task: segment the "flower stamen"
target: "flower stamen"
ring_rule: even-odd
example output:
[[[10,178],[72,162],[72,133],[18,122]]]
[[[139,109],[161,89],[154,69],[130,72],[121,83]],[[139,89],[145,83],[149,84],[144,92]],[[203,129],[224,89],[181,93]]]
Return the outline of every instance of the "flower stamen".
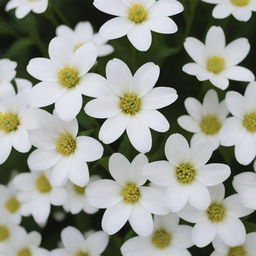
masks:
[[[176,167],[176,178],[179,183],[184,184],[188,184],[194,181],[196,175],[196,171],[193,166],[189,163],[183,163]]]
[[[24,248],[22,249],[17,252],[17,256],[30,256],[33,254],[31,252],[28,248]]]
[[[250,0],[230,0],[232,4],[239,7],[243,7],[249,4]]]
[[[17,115],[11,112],[6,112],[8,113],[0,113],[0,131],[2,131],[6,133],[9,133],[17,130],[20,124],[20,121]]]
[[[56,149],[55,147],[56,152],[64,156],[68,156],[75,152],[76,146],[76,142],[73,137],[69,134],[65,134],[61,136],[60,136],[58,140],[56,142]]]
[[[224,219],[226,214],[226,210],[223,205],[215,202],[211,204],[206,211],[208,218],[211,222],[220,222]]]
[[[252,133],[256,132],[256,112],[251,112],[253,113],[246,114],[244,117],[243,121],[243,125],[248,131]]]
[[[207,66],[207,70],[212,73],[217,74],[221,73],[224,70],[225,66],[225,60],[222,58],[218,56],[214,56],[209,58],[208,59],[206,65]]]
[[[171,239],[171,235],[163,229],[159,229],[155,231],[154,230],[151,241],[154,246],[159,249],[163,249],[170,245]]]
[[[5,203],[5,207],[9,212],[13,214],[17,212],[18,211],[20,207],[20,202],[14,197],[12,197],[8,199]]]
[[[68,88],[69,89],[75,87],[79,82],[79,74],[77,70],[69,65],[66,65],[64,68],[60,69],[57,75],[59,82],[64,88]]]
[[[140,191],[138,187],[134,184],[133,183],[129,183],[125,185],[121,192],[121,196],[123,197],[123,201],[126,203],[131,204],[136,203],[140,198]]]
[[[221,124],[217,117],[213,115],[207,115],[202,118],[200,123],[200,127],[203,133],[205,133],[207,135],[213,135],[217,134],[220,130],[221,128]]]
[[[227,256],[246,256],[246,252],[243,246],[236,246],[234,247],[230,247],[228,252]]]
[[[6,240],[10,237],[10,233],[8,228],[6,226],[0,225],[0,242],[2,242]]]
[[[124,96],[120,98],[120,102],[119,105],[123,113],[127,114],[134,115],[140,110],[141,105],[141,101],[139,97],[137,95],[133,94],[125,94]]]
[[[35,185],[36,188],[39,193],[44,194],[48,193],[52,190],[52,186],[50,184],[48,180],[45,176],[46,175],[40,175],[37,179]]]
[[[140,4],[135,4],[129,9],[128,14],[128,19],[133,22],[138,24],[141,23],[147,19],[148,15],[148,13],[144,6]]]

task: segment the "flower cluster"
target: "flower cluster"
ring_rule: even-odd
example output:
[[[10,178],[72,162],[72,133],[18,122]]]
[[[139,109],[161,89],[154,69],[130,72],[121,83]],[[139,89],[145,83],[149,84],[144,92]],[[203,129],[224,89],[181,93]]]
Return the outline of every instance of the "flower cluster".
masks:
[[[247,38],[239,38],[226,45],[224,30],[219,26],[211,26],[206,34],[205,44],[193,37],[184,36],[184,48],[194,62],[183,65],[182,75],[189,78],[185,73],[195,76],[200,83],[217,87],[204,90],[202,102],[196,97],[187,97],[184,101],[185,113],[175,118],[175,101],[184,96],[176,84],[174,89],[168,84],[160,86],[160,62],[143,61],[139,66],[132,66],[120,56],[113,58],[108,55],[115,54],[115,49],[108,41],[126,36],[133,47],[142,52],[148,51],[152,43],[152,32],[163,34],[175,34],[178,30],[177,24],[169,17],[183,12],[184,6],[177,0],[94,0],[93,6],[100,11],[115,17],[105,22],[96,34],[90,21],[79,22],[73,30],[66,24],[57,26],[54,31],[56,35],[48,44],[48,57],[31,58],[25,69],[32,80],[16,77],[17,63],[6,58],[0,60],[0,166],[5,166],[15,154],[23,154],[27,170],[17,167],[8,183],[0,185],[0,255],[15,256],[100,256],[118,232],[125,232],[124,238],[117,239],[120,252],[123,256],[191,256],[189,249],[194,246],[200,248],[213,244],[214,250],[210,256],[254,256],[256,252],[256,232],[249,232],[245,219],[256,212],[256,173],[250,171],[250,165],[254,160],[254,171],[256,171],[256,89],[255,75],[248,69],[239,65],[250,52],[250,44]],[[256,0],[202,0],[216,5],[212,17],[220,19],[233,15],[238,21],[247,21],[256,9]],[[72,216],[72,223],[60,228],[59,243],[54,249],[43,249],[44,242],[39,232],[25,230],[23,221],[29,219],[42,228],[53,218],[60,221],[67,216]],[[15,14],[19,20],[31,12],[44,13],[47,18],[53,1],[49,0],[10,0],[6,6],[6,10],[16,9]],[[99,223],[92,223],[103,231],[88,230],[85,234],[75,217],[80,213],[96,217]],[[249,83],[243,93],[232,90],[224,92],[229,86],[230,80]],[[248,170],[234,175],[236,163],[247,166]],[[234,145],[229,158],[221,152]],[[97,69],[101,60],[104,65],[105,74]],[[175,132],[175,121],[180,129]],[[108,172],[101,173],[102,167]]]

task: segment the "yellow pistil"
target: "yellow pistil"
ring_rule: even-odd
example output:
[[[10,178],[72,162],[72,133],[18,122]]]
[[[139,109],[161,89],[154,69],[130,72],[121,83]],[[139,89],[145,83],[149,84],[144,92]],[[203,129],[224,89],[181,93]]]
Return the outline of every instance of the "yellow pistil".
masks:
[[[225,60],[222,58],[218,56],[212,56],[214,57],[210,57],[207,61],[207,70],[212,73],[217,74],[221,73],[224,70],[225,66]]]
[[[52,190],[52,186],[50,184],[48,180],[45,176],[46,175],[40,175],[37,179],[35,185],[36,188],[38,192],[43,194],[48,193]]]
[[[6,226],[0,225],[0,242],[4,242],[5,241],[10,237],[10,233],[9,230]]]
[[[243,246],[236,246],[234,247],[230,247],[228,252],[227,256],[246,256],[247,254]]]
[[[141,23],[147,19],[148,15],[148,13],[144,6],[140,4],[135,4],[129,9],[128,14],[128,16],[129,20],[133,22],[138,24]]]
[[[243,121],[243,125],[248,131],[253,133],[256,132],[256,112],[251,112],[253,113],[246,114],[244,117]]]
[[[223,205],[215,202],[211,204],[206,211],[208,218],[211,222],[220,222],[224,219],[226,214],[226,210]]]
[[[217,134],[220,130],[221,128],[221,124],[219,120],[216,116],[212,115],[207,115],[202,118],[200,123],[200,127],[203,133],[205,133],[207,135],[213,135]]]
[[[6,112],[8,113],[0,113],[0,131],[7,133],[9,133],[17,130],[19,125],[20,125],[20,121],[17,115],[11,112]]]
[[[85,191],[85,187],[81,187],[74,184],[73,183],[73,188],[76,193],[80,195],[84,195]]]
[[[20,207],[20,202],[14,197],[12,197],[8,199],[5,203],[5,207],[9,212],[13,214],[17,212],[18,211]]]
[[[32,255],[31,251],[27,248],[24,248],[22,249],[17,252],[17,256],[32,256]]]
[[[75,152],[76,146],[76,142],[73,137],[69,134],[64,134],[59,137],[59,138],[56,142],[56,146],[55,151],[64,156],[68,156]]]
[[[84,42],[80,42],[82,43],[75,44],[73,48],[74,52],[75,51],[81,47],[86,43]]]
[[[90,255],[86,252],[79,251],[79,252],[74,255],[76,256],[88,256]]]
[[[140,110],[141,105],[141,101],[139,97],[137,95],[133,94],[125,94],[124,96],[120,98],[120,102],[119,105],[123,113],[127,114],[134,115]]]
[[[159,249],[163,249],[169,246],[169,245],[171,241],[171,235],[163,229],[159,229],[155,231],[154,230],[151,241],[154,246]]]
[[[132,183],[129,183],[125,185],[121,192],[122,198],[123,196],[123,201],[126,203],[132,204],[137,202],[140,198],[140,191],[136,185]]]
[[[193,166],[189,163],[183,163],[176,167],[176,178],[179,183],[184,184],[188,184],[194,181],[196,175],[196,171]]]
[[[57,75],[59,82],[63,87],[68,88],[72,88],[76,86],[78,84],[79,80],[79,74],[77,70],[69,65],[66,65],[64,68],[60,69]],[[64,52],[63,54],[65,54]]]
[[[243,7],[248,5],[251,0],[230,0],[232,4],[239,7]]]

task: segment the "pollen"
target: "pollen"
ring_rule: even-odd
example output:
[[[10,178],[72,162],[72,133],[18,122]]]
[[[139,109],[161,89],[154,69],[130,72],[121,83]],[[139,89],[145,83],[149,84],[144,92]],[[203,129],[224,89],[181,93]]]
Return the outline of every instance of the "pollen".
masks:
[[[207,70],[212,73],[217,74],[221,73],[224,70],[225,66],[225,60],[222,58],[218,56],[212,56],[214,57],[210,57],[207,61]]]
[[[132,183],[129,183],[125,185],[121,192],[121,194],[125,203],[132,204],[137,202],[140,198],[140,191],[136,185]]]
[[[226,210],[223,205],[215,202],[211,204],[206,211],[208,218],[211,222],[220,222],[224,219],[226,214]]]
[[[253,113],[246,114],[244,117],[243,121],[243,125],[248,131],[253,133],[256,132],[256,112],[251,112]]]
[[[171,241],[171,235],[163,229],[159,229],[155,231],[154,230],[151,241],[154,246],[159,249],[163,249],[169,246],[169,245]]]
[[[0,242],[6,241],[10,236],[10,234],[9,230],[6,226],[0,225]]]
[[[80,195],[84,195],[85,193],[85,187],[81,187],[74,184],[73,183],[73,188],[76,194]]]
[[[76,256],[88,256],[90,255],[86,252],[79,251],[79,252],[74,255]]]
[[[137,95],[133,94],[125,94],[124,96],[120,98],[120,105],[119,105],[123,113],[131,115],[135,115],[140,109],[141,105],[141,101],[139,97]]]
[[[33,254],[31,252],[28,248],[24,248],[22,249],[17,252],[17,256],[30,256]]]
[[[76,146],[76,142],[73,137],[69,134],[64,134],[60,136],[58,140],[57,138],[56,144],[56,148],[55,151],[64,156],[68,156],[75,152]]]
[[[213,135],[217,134],[220,130],[221,128],[221,124],[219,120],[216,116],[212,115],[207,115],[202,118],[200,123],[200,127],[203,133],[205,133],[207,135]]]
[[[248,5],[251,0],[230,0],[232,4],[239,7],[243,7]]]
[[[188,184],[194,181],[196,175],[196,171],[193,166],[189,163],[183,163],[176,167],[176,178],[179,183],[184,184]]]
[[[148,13],[144,6],[140,4],[134,4],[129,10],[128,12],[128,16],[129,20],[133,22],[138,24],[141,23],[147,19],[148,15]]]
[[[66,65],[64,68],[60,69],[57,75],[59,82],[62,86],[69,89],[75,87],[79,82],[79,74],[77,70],[69,65]]]
[[[9,133],[17,130],[20,124],[20,121],[17,115],[13,113],[9,112],[5,113],[0,113],[0,131],[2,131],[6,133]]]
[[[49,182],[45,175],[40,175],[37,179],[35,185],[36,188],[39,193],[44,194],[49,193],[52,189],[52,187]]]
[[[246,256],[247,253],[246,252],[243,246],[237,246],[233,247],[230,247],[228,252],[227,256]]]
[[[5,203],[5,207],[9,212],[13,214],[17,212],[18,211],[20,207],[20,202],[14,197],[12,197],[8,199]]]

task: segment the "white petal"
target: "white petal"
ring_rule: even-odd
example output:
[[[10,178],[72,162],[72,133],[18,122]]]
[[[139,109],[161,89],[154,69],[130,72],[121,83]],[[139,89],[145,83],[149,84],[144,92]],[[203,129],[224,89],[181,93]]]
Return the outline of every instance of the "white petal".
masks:
[[[247,234],[245,244],[244,243],[247,252],[248,252],[253,255],[255,253],[256,249],[256,243],[255,245],[256,237],[256,233],[254,232],[252,233]]]
[[[243,118],[243,117],[245,113],[245,100],[243,96],[239,93],[234,91],[231,91],[227,93],[226,98],[226,102],[228,109],[231,113],[233,115],[238,117]]]
[[[132,45],[138,50],[141,51],[146,51],[150,48],[152,41],[152,36],[150,31],[146,26],[140,25],[136,25],[128,32],[127,36]]]
[[[55,108],[56,113],[62,120],[66,121],[70,121],[74,119],[77,116],[81,109],[82,105],[82,98],[81,94],[77,91],[73,90],[74,91],[69,91],[67,92],[61,97],[56,101]]]
[[[76,228],[69,226],[70,227],[66,227],[63,231],[62,229],[61,235],[61,239],[63,244],[68,251],[75,252],[78,248],[78,246],[80,246],[84,243],[84,239],[81,233]]]
[[[178,166],[183,162],[187,162],[189,157],[190,150],[189,145],[186,139],[182,135],[178,134],[172,134],[167,140],[165,146],[165,154],[167,158],[174,166]]]
[[[200,132],[200,128],[198,122],[194,119],[188,115],[182,115],[184,116],[180,116],[177,121],[180,126],[184,129],[190,132],[191,132],[195,133]]]
[[[132,205],[121,202],[119,202],[119,203],[110,208],[107,209],[104,214],[102,220],[102,229],[107,233],[110,235],[112,235],[119,231],[125,224],[129,218],[131,214],[131,206]]]
[[[216,230],[217,232],[215,225],[213,225],[207,221],[203,221],[198,223],[194,226],[192,233],[192,239],[196,246],[201,248],[206,246],[212,242],[216,235]]]
[[[1,136],[0,139],[0,164],[4,163],[7,159],[9,156],[11,152],[12,147],[10,139],[8,136]]]
[[[152,146],[152,139],[150,129],[146,126],[135,116],[136,117],[131,118],[128,125],[127,130],[127,134],[130,141],[134,148],[140,152],[143,153],[149,152]]]
[[[152,90],[151,89],[155,86],[155,85],[159,77],[160,71],[160,70],[159,66],[151,62],[148,62],[140,67],[136,72],[134,75],[133,82],[130,88],[131,92],[135,93],[140,97],[142,97]]]
[[[106,249],[109,239],[108,235],[105,233],[101,231],[99,231],[92,234],[86,239],[86,243],[88,244],[88,248],[90,252],[94,254],[99,255]]]
[[[45,199],[35,200],[33,202],[33,206],[31,210],[32,215],[37,223],[41,224],[46,222],[50,214],[50,210],[51,210],[49,201],[48,200],[44,198]]]
[[[223,200],[225,195],[225,186],[222,184],[217,185],[212,187],[209,187],[208,189],[210,193],[211,199],[211,201],[215,201],[221,203],[222,203]]]
[[[89,170],[87,164],[78,160],[75,157],[72,162],[71,168],[68,175],[69,180],[74,184],[78,185],[76,186],[84,187],[89,181]]]
[[[179,13],[183,11],[184,8],[183,7],[181,3],[177,1],[159,1],[161,2],[156,1],[154,5],[150,8],[150,16],[152,17],[167,16],[171,16]]]
[[[145,109],[152,110],[162,108],[167,106],[175,102],[178,97],[176,90],[172,88],[164,87],[158,87],[154,88],[147,94],[142,98],[142,108]]]
[[[229,85],[229,80],[224,77],[223,77],[219,75],[215,75],[213,76],[209,79],[212,84],[218,88],[223,90],[227,89],[227,88]]]
[[[60,156],[54,151],[47,151],[39,149],[37,149],[31,153],[28,158],[28,165],[30,169],[35,170],[45,170],[50,168],[55,165],[60,158]]]
[[[131,215],[129,219],[130,224],[133,229],[139,236],[143,236],[144,237],[148,236],[152,233],[153,229],[153,219],[150,212],[141,205],[140,204],[136,204],[132,206]]]
[[[121,0],[121,2],[118,0],[112,0],[108,1],[108,3],[106,6],[106,2],[103,0],[95,0],[93,4],[94,4],[95,7],[103,12],[116,16],[125,16],[127,11],[127,5],[125,5]]]
[[[137,236],[127,240],[122,246],[121,248],[121,252],[123,256],[148,256],[151,252],[150,242],[142,237]]]
[[[187,73],[187,74],[196,76],[199,81],[203,81],[207,80],[211,77],[211,73],[208,72],[204,67],[199,65],[195,63],[188,63],[182,67],[183,72]]]
[[[217,5],[216,5],[213,10],[212,16],[215,18],[219,19],[223,19],[229,16],[230,15],[231,15],[233,7],[231,6],[233,5],[223,3],[223,4],[221,3]]]
[[[218,229],[217,233],[218,235],[227,245],[231,246],[235,246],[243,244],[245,240],[246,235],[245,228],[242,222],[237,218],[229,217],[229,216],[220,224],[222,225],[218,225]]]
[[[201,104],[197,99],[190,97],[186,99],[184,103],[185,105],[185,107],[189,115],[193,117],[196,120],[200,122],[203,114],[203,109]]]
[[[107,180],[102,179],[104,180],[98,180],[90,184],[86,187],[86,191],[89,202],[92,206],[99,208],[106,208],[111,207],[115,205],[122,200],[120,193],[122,189],[122,187],[116,182],[112,180]]]
[[[191,227],[187,225],[179,225],[175,231],[173,235],[172,242],[174,247],[181,248],[188,248],[192,246],[193,245],[192,238],[192,227]]]
[[[247,21],[251,18],[252,12],[246,8],[243,9],[239,8],[232,13],[233,15],[237,20],[246,22]]]
[[[31,144],[30,138],[27,130],[20,128],[20,129],[16,131],[14,136],[12,138],[13,141],[12,142],[13,147],[18,151],[24,153],[29,151],[32,145]]]
[[[221,27],[213,26],[212,26],[207,33],[206,38],[206,46],[207,50],[210,54],[214,54],[214,55],[218,54],[222,54],[224,50],[225,46],[225,36],[224,32]]]
[[[103,143],[108,144],[109,144],[115,141],[123,134],[127,127],[130,119],[129,115],[119,114],[118,115],[108,118],[103,124],[99,132],[99,138]]]
[[[114,58],[116,59],[111,60],[107,63],[106,70],[106,75],[107,79],[110,84],[111,88],[121,97],[123,97],[125,93],[129,92],[130,85],[132,81],[132,74],[128,66],[124,62],[119,59]]]
[[[135,25],[126,18],[122,17],[117,17],[110,20],[103,24],[103,25],[100,29],[99,33],[105,38],[109,40],[112,39],[116,39],[125,36],[128,32],[129,34],[131,30],[134,26]]]
[[[192,223],[197,223],[203,221],[206,217],[204,211],[202,211],[198,210],[191,206],[192,205],[187,204],[181,211],[177,213],[179,217],[180,217],[185,220]]]
[[[176,24],[173,20],[168,17],[157,17],[153,18],[153,16],[147,23],[148,27],[149,25],[150,30],[158,33],[167,34],[172,34],[177,32],[178,28]]]
[[[212,186],[217,185],[223,182],[230,176],[231,172],[230,168],[228,165],[222,164],[207,164],[207,165],[200,167],[202,168],[197,169],[197,179],[201,182],[207,186]]]
[[[119,184],[124,185],[128,182],[129,177],[129,173],[130,163],[126,157],[120,153],[115,153],[113,154],[112,154],[109,160],[109,170],[111,175]]]
[[[229,79],[237,81],[241,81],[250,82],[255,80],[255,76],[254,75],[249,69],[239,66],[234,66],[236,67],[231,67],[226,69],[222,74],[224,76],[228,78]]]

